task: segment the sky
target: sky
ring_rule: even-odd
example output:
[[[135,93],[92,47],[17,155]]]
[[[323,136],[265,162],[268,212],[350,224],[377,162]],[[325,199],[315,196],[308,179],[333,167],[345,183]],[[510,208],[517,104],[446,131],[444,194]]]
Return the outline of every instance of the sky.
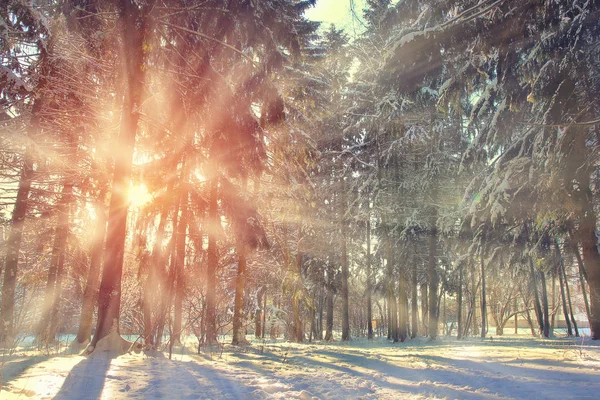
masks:
[[[328,27],[331,22],[335,24],[337,28],[344,28],[350,36],[353,32],[355,29],[357,32],[361,30],[361,23],[355,20],[354,21],[351,6],[352,6],[356,14],[357,15],[362,18],[362,11],[366,0],[318,0],[316,6],[313,8],[309,8],[306,13],[307,18],[314,20],[323,22],[324,27]]]

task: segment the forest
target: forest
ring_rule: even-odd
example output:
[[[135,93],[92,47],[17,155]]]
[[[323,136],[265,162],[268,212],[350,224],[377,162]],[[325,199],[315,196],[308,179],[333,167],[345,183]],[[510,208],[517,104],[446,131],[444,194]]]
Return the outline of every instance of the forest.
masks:
[[[600,256],[598,249],[600,110],[600,0],[367,0],[362,7],[349,0],[358,34],[308,19],[304,13],[316,5],[316,0],[5,0],[0,2],[0,222],[1,296],[0,341],[5,349],[30,336],[40,348],[54,345],[62,335],[72,335],[72,347],[90,353],[108,344],[125,352],[130,344],[118,336],[132,337],[147,350],[164,350],[193,337],[199,349],[224,342],[243,346],[252,338],[282,338],[291,342],[340,341],[382,337],[393,343],[423,338],[500,336],[522,327],[535,337],[584,336],[600,340]]]

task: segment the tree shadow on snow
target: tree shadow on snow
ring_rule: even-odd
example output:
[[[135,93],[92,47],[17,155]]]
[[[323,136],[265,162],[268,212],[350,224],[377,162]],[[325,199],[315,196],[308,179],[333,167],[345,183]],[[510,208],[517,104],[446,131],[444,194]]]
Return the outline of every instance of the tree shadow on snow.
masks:
[[[178,398],[185,399],[233,398],[249,398],[256,388],[252,386],[246,386],[239,380],[232,380],[221,371],[209,365],[200,365],[197,361],[155,360],[150,360],[151,364],[149,370],[150,374],[147,386],[139,391],[147,399],[159,399],[168,398],[173,395],[173,390],[177,389]]]
[[[3,384],[8,386],[11,381],[18,379],[23,376],[30,369],[43,362],[48,360],[55,356],[32,356],[34,357],[29,357],[19,360],[11,360],[6,363],[3,370],[2,374]]]
[[[104,355],[99,355],[84,359],[74,366],[66,378],[60,390],[54,398],[56,400],[69,400],[73,399],[84,400],[94,400],[99,399],[102,393],[110,366],[111,362],[111,358]]]

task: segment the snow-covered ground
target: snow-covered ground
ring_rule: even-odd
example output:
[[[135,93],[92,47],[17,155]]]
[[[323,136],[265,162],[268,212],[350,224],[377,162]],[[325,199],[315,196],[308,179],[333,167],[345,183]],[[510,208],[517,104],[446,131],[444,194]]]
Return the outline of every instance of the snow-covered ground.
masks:
[[[199,355],[194,354],[193,343],[187,348],[177,348],[170,360],[162,354],[131,353],[112,359],[100,354],[88,358],[78,355],[46,356],[19,349],[5,366],[1,399],[164,399],[346,399],[350,398],[387,399],[457,398],[462,399],[598,399],[600,391],[600,346],[586,339],[562,339],[544,340],[513,336],[483,340],[471,339],[459,342],[448,338],[432,343],[425,340],[416,340],[401,344],[392,344],[382,339],[371,342],[361,339],[349,342],[293,344],[280,341],[253,341],[252,346],[214,348]]]

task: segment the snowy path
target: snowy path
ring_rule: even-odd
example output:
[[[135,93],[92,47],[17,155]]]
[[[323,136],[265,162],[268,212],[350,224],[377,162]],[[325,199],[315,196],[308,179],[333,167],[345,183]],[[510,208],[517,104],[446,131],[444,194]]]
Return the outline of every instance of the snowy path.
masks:
[[[381,399],[459,398],[464,399],[596,399],[600,390],[600,346],[588,344],[580,346],[569,340],[545,341],[519,338],[507,340],[428,343],[424,341],[395,345],[382,340],[372,343],[358,341],[347,344],[311,344],[299,345],[280,342],[263,345],[257,342],[252,347],[241,350],[228,346],[222,354],[212,356],[175,353],[172,360],[162,357],[150,357],[140,354],[129,354],[110,360],[103,357],[86,358],[79,356],[39,359],[26,370],[8,377],[8,391],[2,391],[0,398],[83,399],[342,399],[350,398]]]

